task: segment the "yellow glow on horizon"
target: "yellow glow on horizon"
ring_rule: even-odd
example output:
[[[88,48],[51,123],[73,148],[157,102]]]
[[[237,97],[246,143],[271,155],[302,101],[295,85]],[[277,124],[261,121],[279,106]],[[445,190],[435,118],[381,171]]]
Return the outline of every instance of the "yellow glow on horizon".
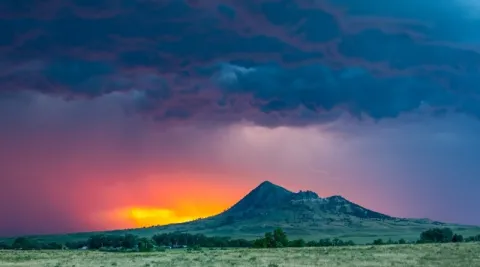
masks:
[[[120,218],[131,222],[137,227],[144,227],[158,225],[163,225],[175,223],[180,223],[190,221],[198,218],[195,217],[187,216],[182,216],[177,214],[172,210],[153,207],[128,207],[117,212]]]
[[[169,174],[170,176],[179,177],[183,182],[180,184],[173,182],[171,178],[165,177],[161,175],[148,177],[144,180],[142,184],[138,183],[131,187],[121,185],[108,193],[110,202],[103,209],[96,212],[91,212],[89,220],[92,225],[100,225],[106,229],[125,229],[164,225],[187,222],[216,215],[222,212],[234,204],[244,193],[245,189],[240,187],[232,187],[231,183],[226,184],[218,183],[213,186],[212,183],[199,182],[198,174],[192,178],[183,173],[175,174]],[[216,179],[220,180],[224,176],[216,177],[210,174],[206,179]],[[157,184],[164,179],[172,182],[168,183]],[[141,191],[141,195],[137,196],[132,192]],[[171,192],[176,192],[175,197],[171,197]],[[198,192],[203,192],[202,196],[198,196]],[[229,193],[225,195],[227,189]]]

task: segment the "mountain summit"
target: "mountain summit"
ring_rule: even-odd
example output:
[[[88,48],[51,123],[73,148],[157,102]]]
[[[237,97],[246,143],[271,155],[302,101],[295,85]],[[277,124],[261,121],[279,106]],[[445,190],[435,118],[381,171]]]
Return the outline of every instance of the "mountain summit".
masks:
[[[264,181],[249,193],[242,199],[228,210],[227,209],[226,213],[231,214],[242,212],[247,212],[251,211],[260,210],[271,209],[277,207],[287,200],[291,197],[293,193],[284,188],[274,184],[268,181]]]

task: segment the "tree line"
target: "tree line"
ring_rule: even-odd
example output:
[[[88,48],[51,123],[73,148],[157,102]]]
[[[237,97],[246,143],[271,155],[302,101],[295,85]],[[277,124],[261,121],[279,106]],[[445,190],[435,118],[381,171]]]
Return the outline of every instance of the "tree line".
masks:
[[[473,242],[480,242],[480,235],[472,236],[465,238],[462,235],[454,233],[450,228],[446,227],[444,228],[432,228],[425,231],[421,233],[419,239],[415,241],[409,242],[408,243],[405,239],[401,239],[397,241],[393,241],[390,239],[386,241],[379,239],[373,241],[372,245],[402,244],[410,243],[415,244],[438,243],[450,243]]]
[[[158,234],[151,237],[141,237],[131,234],[122,235],[102,234],[96,234],[91,236],[87,239],[82,241],[72,241],[63,243],[57,242],[43,242],[32,238],[24,237],[16,238],[11,244],[4,242],[0,242],[0,249],[39,250],[46,250],[50,249],[54,250],[65,249],[84,249],[110,251],[146,251],[161,250],[169,248],[198,248],[203,247],[207,248],[224,247],[252,247],[253,242],[245,239],[232,239],[228,237],[208,237],[202,234],[192,234],[177,232],[172,233]]]
[[[211,248],[271,248],[294,247],[320,247],[343,246],[355,246],[354,242],[350,240],[347,241],[336,238],[332,239],[327,238],[316,241],[306,241],[303,239],[296,239],[290,240],[283,229],[278,228],[271,232],[265,233],[263,237],[255,240],[238,239],[234,239],[227,237],[209,237],[202,234],[193,234],[177,232],[171,233],[157,234],[149,238],[145,237],[141,237],[131,234],[122,235],[102,234],[97,234],[90,236],[87,240],[62,243],[56,242],[44,242],[26,237],[17,237],[12,243],[0,242],[0,249],[38,250],[83,249],[110,251],[144,251],[163,250],[167,248],[186,248],[190,249]],[[419,239],[414,241],[406,241],[404,238],[396,241],[378,239],[373,241],[372,245],[399,244],[445,243],[454,242],[480,242],[480,234],[466,238],[461,235],[455,233],[449,228],[432,228],[421,233]]]
[[[299,239],[289,240],[286,233],[280,228],[276,228],[273,232],[269,232],[265,233],[264,237],[254,240],[252,246],[254,248],[271,248],[294,247],[318,247],[341,246],[354,246],[355,244],[352,240],[344,241],[340,239],[336,238],[332,239],[327,238],[325,239],[321,239],[318,241],[309,241],[307,242],[303,239]]]

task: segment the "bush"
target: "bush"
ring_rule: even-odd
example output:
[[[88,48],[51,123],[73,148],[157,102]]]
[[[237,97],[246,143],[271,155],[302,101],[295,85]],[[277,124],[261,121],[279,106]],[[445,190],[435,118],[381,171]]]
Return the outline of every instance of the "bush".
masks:
[[[273,232],[269,232],[265,233],[264,238],[261,238],[254,241],[252,245],[255,248],[277,248],[290,246],[290,242],[288,240],[286,233],[280,228],[276,228]]]
[[[14,249],[28,250],[41,249],[41,247],[39,243],[34,240],[31,239],[26,237],[19,237],[15,239],[11,247]]]
[[[201,247],[252,247],[254,242],[243,239],[232,239],[225,237],[208,237],[202,234],[192,234],[177,232],[172,232],[174,233],[157,234],[152,237],[154,243],[158,246],[189,246],[189,247],[197,245]]]
[[[4,242],[0,242],[0,250],[4,250],[11,249],[11,246]]]
[[[351,240],[348,241],[344,243],[346,247],[347,246],[355,246],[355,243]]]
[[[332,245],[335,246],[344,246],[344,242],[338,238],[334,238],[332,241]]]
[[[443,243],[452,242],[453,237],[453,233],[451,229],[449,228],[435,228],[427,230],[421,233],[420,238],[420,243]]]
[[[328,238],[324,239],[320,239],[318,243],[318,245],[322,247],[326,247],[333,246],[333,245],[332,241]]]
[[[466,238],[465,241],[466,242],[480,242],[480,235],[475,235],[477,236],[471,236]]]
[[[463,236],[461,235],[454,234],[452,238],[452,242],[456,243],[461,242],[465,241],[464,240]]]
[[[86,241],[75,241],[73,242],[66,242],[65,245],[68,249],[78,249],[82,248],[86,246],[88,247]]]
[[[63,248],[63,245],[59,243],[55,242],[51,242],[47,244],[41,244],[39,245],[41,249],[52,250],[59,250]]]
[[[128,234],[124,236],[122,242],[122,247],[124,248],[131,249],[136,247],[138,242],[138,237],[134,235],[130,234]]]
[[[291,247],[305,247],[306,244],[304,240],[302,239],[295,239],[297,240],[293,240],[289,242],[288,246]]]
[[[155,247],[155,251],[161,252],[165,252],[166,250],[166,248],[164,247]]]
[[[154,247],[153,241],[151,239],[145,238],[140,238],[138,241],[138,250],[141,252],[149,252],[153,251]]]

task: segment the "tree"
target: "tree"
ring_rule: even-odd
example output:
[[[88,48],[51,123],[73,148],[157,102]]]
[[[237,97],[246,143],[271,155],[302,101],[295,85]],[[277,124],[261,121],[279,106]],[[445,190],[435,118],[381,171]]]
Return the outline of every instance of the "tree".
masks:
[[[122,246],[123,248],[132,249],[136,247],[138,243],[138,237],[132,234],[126,234],[123,239]]]
[[[259,238],[261,239],[256,239],[253,244],[253,247],[256,248],[267,248],[267,244],[265,238]]]
[[[154,247],[153,242],[151,239],[145,238],[140,238],[138,241],[138,248],[140,252],[148,252],[152,251]]]
[[[288,239],[286,233],[280,228],[276,228],[273,233],[273,237],[276,243],[279,243],[284,247],[288,246]]]
[[[383,240],[381,239],[377,239],[373,241],[373,245],[384,245],[385,244]]]
[[[424,243],[444,243],[451,242],[453,237],[453,233],[451,229],[449,228],[432,228],[421,233],[419,242]]]
[[[344,245],[343,241],[338,238],[334,238],[332,241],[332,245],[335,246],[342,246]]]
[[[333,246],[333,245],[332,241],[328,238],[324,238],[326,239],[320,239],[319,242],[319,246],[324,247],[326,247]]]
[[[102,234],[96,234],[98,235],[94,235],[90,236],[86,243],[89,249],[99,249],[105,246],[106,246],[106,236]]]
[[[266,245],[268,248],[275,248],[276,246],[276,241],[273,234],[271,232],[267,232],[266,234],[265,232],[265,238],[264,236]]]
[[[289,246],[289,243],[288,238],[286,234],[281,228],[277,228],[272,232],[266,232],[264,236],[264,238],[258,239],[253,242],[253,247],[258,248],[277,248]]]
[[[12,248],[17,249],[27,250],[38,249],[40,248],[39,244],[37,242],[26,237],[19,237],[15,239],[12,245]]]

